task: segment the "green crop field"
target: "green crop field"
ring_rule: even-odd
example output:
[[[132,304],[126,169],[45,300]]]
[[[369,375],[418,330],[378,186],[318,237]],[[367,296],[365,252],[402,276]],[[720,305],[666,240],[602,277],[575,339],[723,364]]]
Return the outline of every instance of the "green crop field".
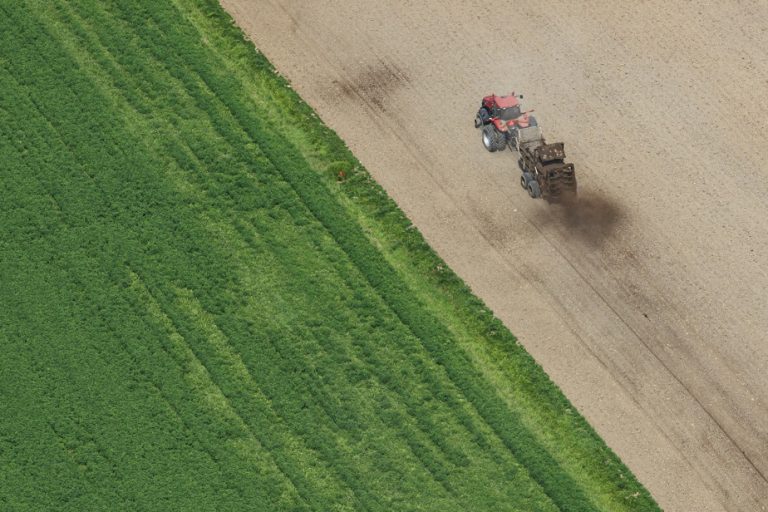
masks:
[[[658,511],[652,499],[506,330],[439,259],[333,133],[324,126],[235,27],[214,0],[59,0],[0,1],[0,511],[72,510],[435,511]]]

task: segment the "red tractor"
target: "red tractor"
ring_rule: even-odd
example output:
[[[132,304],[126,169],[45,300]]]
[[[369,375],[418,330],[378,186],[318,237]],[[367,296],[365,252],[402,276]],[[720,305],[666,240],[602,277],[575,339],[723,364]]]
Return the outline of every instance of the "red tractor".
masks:
[[[521,106],[519,100],[523,99],[522,95],[518,96],[513,92],[507,96],[500,96],[492,95],[484,97],[475,119],[475,128],[482,128],[482,141],[485,148],[490,152],[501,151],[508,145],[511,150],[516,151],[518,129],[537,126],[537,120],[529,113],[534,111],[521,111]]]

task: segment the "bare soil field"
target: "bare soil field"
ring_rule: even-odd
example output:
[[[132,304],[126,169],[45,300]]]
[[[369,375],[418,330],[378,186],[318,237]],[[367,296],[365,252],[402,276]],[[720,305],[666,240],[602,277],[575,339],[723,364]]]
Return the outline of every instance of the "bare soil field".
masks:
[[[527,1],[501,5],[471,0],[374,1],[222,0],[224,6],[282,74],[348,144],[444,259],[499,316],[667,511],[768,511],[768,165],[768,6],[760,1],[686,2]],[[570,209],[529,198],[519,185],[515,154],[487,154],[471,123],[482,95],[522,91],[550,141],[563,140],[579,177],[580,202]]]

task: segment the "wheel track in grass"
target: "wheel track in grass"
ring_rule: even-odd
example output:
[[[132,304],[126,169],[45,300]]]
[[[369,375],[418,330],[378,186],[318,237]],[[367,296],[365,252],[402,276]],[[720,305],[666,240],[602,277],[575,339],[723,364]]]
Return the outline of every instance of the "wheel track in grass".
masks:
[[[398,395],[409,404],[408,393],[399,388],[393,387],[392,380],[392,375],[387,373],[382,373],[385,369],[391,367],[394,363],[391,361],[385,362],[379,359],[375,359],[377,356],[373,354],[369,355],[363,353],[364,347],[356,347],[354,350],[354,357],[358,360],[363,361],[368,372],[374,376],[379,386],[392,392]],[[483,435],[477,433],[476,428],[471,425],[473,420],[469,419],[465,419],[464,424],[470,435]],[[408,406],[410,419],[420,424],[420,421],[415,412],[410,411],[410,406]],[[347,278],[347,289],[351,291],[359,287],[351,283]],[[302,356],[292,351],[292,355],[286,356],[287,360]],[[339,269],[339,275],[345,276],[349,275],[348,272]],[[432,386],[439,386],[438,381],[430,380]],[[277,309],[291,309],[286,305],[282,305]],[[433,440],[437,446],[442,450],[439,444]],[[509,465],[514,461],[508,461]],[[430,466],[425,463],[425,467]],[[285,268],[286,272],[290,269]],[[364,320],[359,319],[360,323]],[[320,343],[320,339],[316,342]]]
[[[296,479],[295,472],[288,470],[272,452],[274,441],[263,443],[268,429],[258,430],[240,413],[227,395],[216,381],[211,369],[178,331],[173,321],[164,311],[160,304],[135,272],[130,271],[133,284],[137,287],[138,293],[148,300],[141,301],[168,333],[173,345],[182,351],[181,359],[164,345],[163,350],[179,364],[182,368],[191,363],[196,369],[201,384],[211,390],[206,392],[219,404],[224,405],[222,411],[235,418],[239,426],[256,444],[244,460],[252,459],[255,455],[260,453],[262,458],[270,459],[275,466],[291,485],[305,505],[309,505],[314,501],[307,495],[306,485]],[[259,407],[262,411],[270,411],[271,407],[269,398],[263,395],[250,374],[246,370],[248,388],[262,405]],[[237,354],[226,354],[237,365]],[[289,440],[279,440],[279,444],[295,445]],[[208,407],[214,407],[209,402]],[[271,417],[268,412],[265,417]]]

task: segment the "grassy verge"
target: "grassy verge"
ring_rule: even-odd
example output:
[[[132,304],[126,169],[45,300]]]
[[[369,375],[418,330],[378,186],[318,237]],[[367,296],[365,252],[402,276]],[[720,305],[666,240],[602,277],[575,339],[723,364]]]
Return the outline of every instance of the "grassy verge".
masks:
[[[437,258],[339,140],[285,84],[213,1],[133,2],[83,0],[0,5],[0,156],[3,162],[0,240],[0,342],[3,349],[0,427],[0,505],[5,509],[137,510],[656,510],[649,497],[497,320]]]

